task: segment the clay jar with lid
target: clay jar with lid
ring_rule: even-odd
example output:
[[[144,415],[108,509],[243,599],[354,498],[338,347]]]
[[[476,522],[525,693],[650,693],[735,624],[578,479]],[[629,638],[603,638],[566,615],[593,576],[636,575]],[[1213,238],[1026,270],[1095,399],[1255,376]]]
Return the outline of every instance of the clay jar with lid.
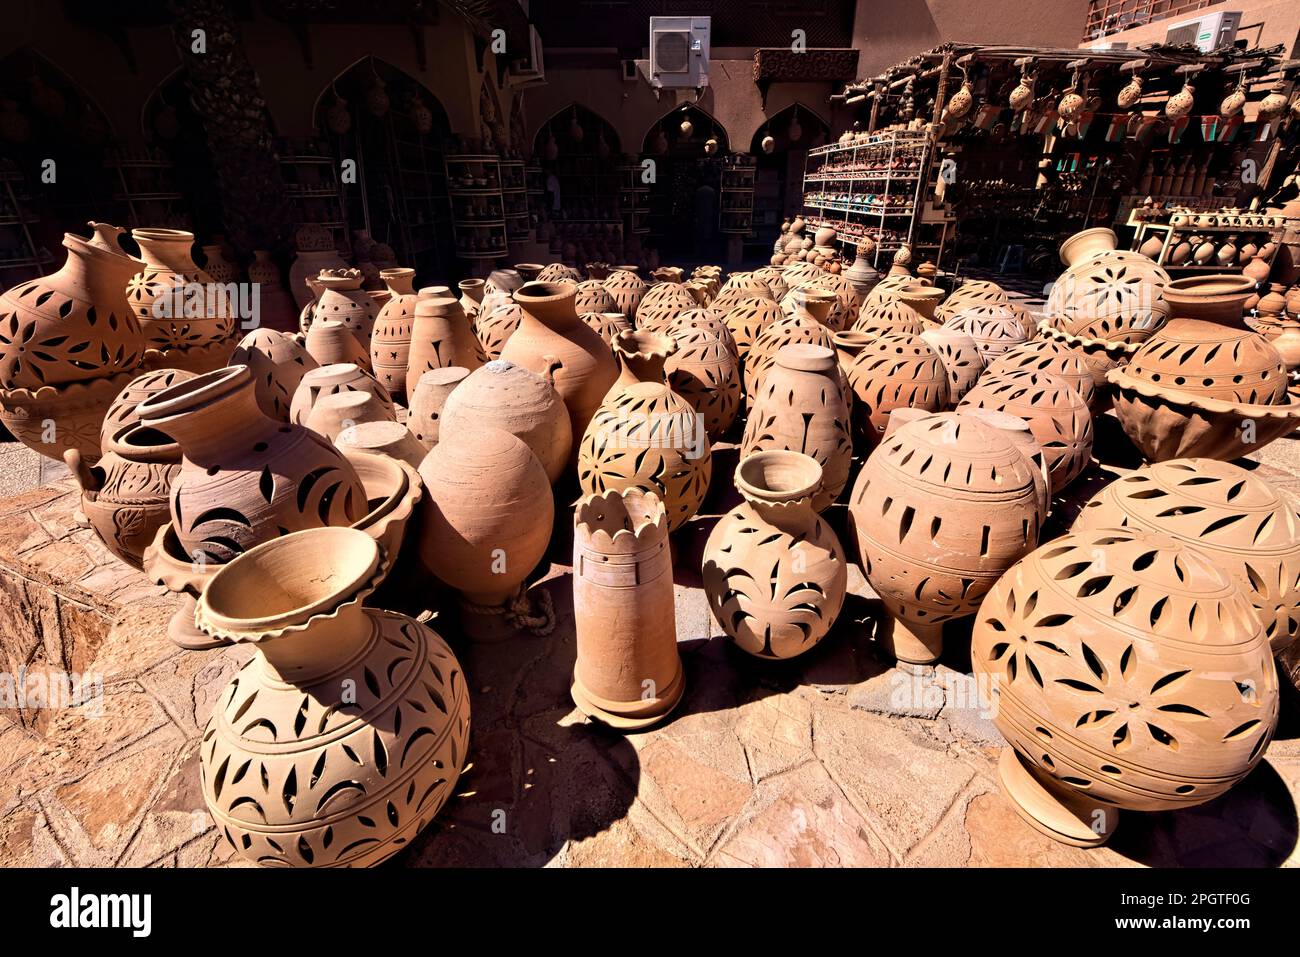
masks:
[[[254,381],[259,406],[268,417],[285,422],[289,421],[293,398],[304,376],[319,365],[294,336],[265,328],[259,328],[248,333],[240,342],[232,356],[230,365],[248,365]]]
[[[1240,587],[1204,553],[1159,532],[1112,527],[1075,531],[1042,546],[1012,567],[983,599],[972,633],[971,660],[976,679],[997,683],[996,725],[1009,744],[998,767],[1002,786],[1024,821],[1053,839],[1076,846],[1102,844],[1114,830],[1120,809],[1155,811],[1192,807],[1223,794],[1256,765],[1272,737],[1279,709],[1276,671],[1260,619]]]
[[[601,337],[579,319],[574,309],[575,286],[570,283],[527,283],[513,295],[522,312],[520,325],[502,350],[501,358],[541,375],[557,359],[560,364],[554,375],[554,385],[568,410],[575,447],[619,374],[618,366]]]
[[[893,430],[867,459],[853,487],[849,502],[850,518],[864,574],[894,619],[885,629],[884,644],[900,661],[929,665],[940,658],[944,623],[973,614],[987,591],[1012,564],[1037,546],[1047,503],[1038,465],[1016,438],[975,416],[958,411],[923,416],[912,414],[903,426]]]
[[[428,627],[401,614],[365,607],[364,602],[382,578],[382,550],[370,536],[356,529],[323,528],[288,535],[248,552],[213,575],[196,611],[199,625],[224,643],[251,643],[256,652],[220,696],[205,731],[200,757],[202,791],[218,830],[244,860],[266,866],[331,867],[376,865],[406,847],[453,793],[469,747],[470,699],[461,666],[447,644]]]
[[[321,271],[317,279],[322,291],[313,309],[313,327],[325,318],[340,321],[350,331],[366,355],[368,364],[374,325],[379,311],[379,306],[369,292],[362,288],[363,276],[358,269],[327,269]]]
[[[410,400],[406,390],[406,379],[416,306],[419,298],[413,288],[415,270],[408,268],[382,269],[380,275],[391,293],[390,297],[377,312],[370,341],[370,360],[372,373],[393,395]]]
[[[554,367],[550,367],[541,375],[504,360],[498,359],[490,362],[467,376],[450,394],[443,407],[439,429],[471,435],[482,426],[499,428],[522,440],[537,457],[552,484],[562,475],[571,457],[573,439],[567,411],[553,384]]]
[[[421,296],[415,307],[414,322],[405,383],[405,392],[408,396],[414,393],[421,375],[432,369],[458,367],[475,370],[487,361],[482,345],[476,337],[458,300],[448,295]]]
[[[257,544],[287,532],[324,525],[347,525],[365,516],[366,496],[354,469],[332,445],[310,430],[269,419],[260,410],[248,367],[234,366],[196,377],[152,396],[137,409],[143,424],[177,441],[183,453],[182,467],[171,486],[171,517],[177,538],[186,553],[223,564]]]
[[[848,404],[834,352],[824,347],[810,344],[793,344],[778,350],[775,363],[764,379],[747,421],[741,448],[742,458],[761,451],[788,450],[809,456],[821,467],[822,475],[812,502],[815,511],[822,512],[836,500],[847,483],[853,453]]]
[[[855,431],[872,448],[884,433],[891,411],[900,408],[918,408],[933,412],[943,411],[948,402],[947,371],[937,353],[919,336],[886,333],[860,350],[848,371],[848,381],[854,395],[853,411]]]
[[[576,504],[574,519],[573,600],[577,652],[571,693],[575,704],[584,714],[612,727],[631,731],[649,726],[665,717],[680,702],[686,682],[677,646],[673,580],[666,513],[659,497],[638,488],[586,496]]]
[[[760,658],[783,659],[803,654],[824,638],[841,610],[847,584],[847,566],[843,549],[831,528],[816,514],[813,503],[821,487],[822,469],[813,458],[791,450],[767,450],[744,456],[736,472],[736,486],[745,501],[720,519],[709,537],[703,555],[703,583],[714,617],[740,648]]]

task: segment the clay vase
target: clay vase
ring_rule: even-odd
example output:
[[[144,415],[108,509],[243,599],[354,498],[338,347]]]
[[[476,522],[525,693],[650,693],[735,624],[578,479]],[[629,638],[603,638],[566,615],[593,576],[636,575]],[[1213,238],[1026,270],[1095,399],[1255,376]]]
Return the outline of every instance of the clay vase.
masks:
[[[262,327],[289,332],[295,331],[299,310],[295,304],[293,298],[283,285],[279,269],[268,250],[254,250],[254,259],[248,268],[248,280],[256,286],[260,323]]]
[[[366,355],[369,362],[372,335],[379,309],[374,298],[362,287],[363,277],[360,271],[355,269],[326,269],[319,274],[317,281],[322,288],[322,292],[313,309],[313,328],[323,320],[330,319],[340,321],[351,332]]]
[[[1077,846],[1100,845],[1114,831],[1120,809],[1159,811],[1195,806],[1223,794],[1257,764],[1274,733],[1279,708],[1276,671],[1260,619],[1240,587],[1205,554],[1163,534],[1138,529],[1113,527],[1068,533],[1020,560],[989,592],[981,606],[972,632],[971,660],[976,680],[996,682],[998,706],[993,720],[1008,743],[999,766],[1002,788],[1026,823],[1055,840]]]
[[[1098,412],[1099,398],[1092,373],[1088,365],[1081,356],[1055,339],[1041,338],[1029,341],[1003,353],[989,364],[986,374],[992,376],[1021,372],[1046,373],[1075,387],[1091,410]]]
[[[623,388],[642,382],[661,384],[666,382],[665,366],[668,358],[677,348],[675,340],[666,333],[639,330],[620,334],[615,340],[615,351],[620,363],[620,373],[607,395]]]
[[[426,371],[421,377],[411,398],[408,412],[407,425],[415,438],[428,451],[439,441],[442,413],[447,400],[452,393],[471,373],[460,366]]]
[[[703,421],[706,433],[711,441],[718,441],[735,421],[741,404],[741,376],[737,359],[725,341],[713,329],[697,326],[680,327],[675,325],[672,332],[677,348],[667,358],[665,369],[670,387],[689,403]]]
[[[1246,263],[1241,272],[1253,281],[1257,289],[1267,286],[1272,272],[1271,266],[1267,260],[1254,253],[1248,260],[1243,249],[1242,260]]]
[[[475,335],[459,302],[449,295],[421,297],[416,305],[412,338],[406,375],[405,391],[408,396],[413,393],[421,376],[430,369],[458,367],[475,370],[487,361],[482,345]]]
[[[1171,318],[1199,320],[1216,323],[1235,328],[1245,328],[1244,315],[1246,302],[1255,291],[1255,282],[1248,277],[1236,274],[1215,274],[1183,278],[1168,282],[1163,289],[1164,300],[1168,304]]]
[[[546,473],[538,459],[521,440],[499,429],[483,426],[469,433],[448,430],[422,461],[419,471],[428,495],[422,511],[418,543],[421,562],[438,579],[460,592],[461,628],[476,641],[507,638],[516,624],[515,608],[523,592],[523,582],[544,555],[553,527],[554,503]]]
[[[221,695],[206,728],[200,760],[203,795],[219,831],[244,860],[266,866],[349,867],[377,865],[405,847],[454,792],[467,752],[470,728],[469,694],[460,664],[446,643],[427,626],[398,613],[366,608],[363,603],[383,577],[380,545],[361,530],[327,528],[303,531],[263,544],[218,571],[205,589],[196,614],[199,626],[225,643],[252,643],[257,651]]]
[[[1111,482],[1086,503],[1072,526],[1072,532],[1120,526],[1162,533],[1202,553],[1234,579],[1258,613],[1274,655],[1291,646],[1300,623],[1300,519],[1280,491],[1254,473],[1232,464],[1208,459],[1176,459],[1144,467]]]
[[[891,412],[899,408],[917,408],[932,412],[942,411],[949,403],[947,370],[938,354],[919,336],[892,333],[879,336],[858,354],[848,372],[847,378],[854,395],[853,412],[855,437],[861,437],[868,449],[875,447],[883,435]]]
[[[471,436],[483,426],[501,429],[524,442],[539,460],[551,484],[557,482],[571,459],[573,439],[567,410],[554,385],[554,365],[539,374],[499,358],[470,373],[447,399],[442,411],[441,428]]]
[[[963,399],[957,410],[969,407],[991,409],[1017,416],[1025,421],[1042,449],[1049,471],[1050,492],[1054,496],[1067,487],[1089,465],[1094,439],[1092,416],[1084,399],[1077,388],[1049,373],[1030,371],[1022,371],[995,375],[985,375]]]
[[[680,701],[686,682],[677,646],[673,580],[666,513],[662,502],[652,493],[631,489],[586,496],[576,504],[574,521],[573,602],[577,652],[571,694],[578,709],[591,718],[617,729],[632,730],[648,727],[667,716]]]
[[[313,405],[303,425],[333,443],[342,431],[358,424],[379,421],[392,421],[392,406],[386,406],[373,394],[362,391],[343,391],[320,397]]]
[[[534,278],[544,267],[538,264],[522,264],[514,269],[495,270],[490,273],[484,285],[484,295],[489,296],[499,294],[511,295],[527,281],[532,281],[524,276],[529,274]]]
[[[396,415],[390,394],[376,379],[354,364],[340,363],[318,367],[306,373],[295,392],[291,403],[289,421],[297,425],[305,424],[315,404],[324,396],[345,391],[362,391],[372,395],[388,410],[384,418],[395,419]]]
[[[584,496],[636,488],[655,493],[664,502],[670,533],[680,527],[697,512],[707,492],[711,475],[711,449],[705,432],[692,407],[665,383],[642,382],[612,390],[593,416],[583,436],[578,455],[578,480]]]
[[[259,328],[248,333],[240,342],[232,356],[230,364],[248,366],[254,382],[258,403],[265,415],[283,422],[289,421],[293,397],[304,376],[313,369],[318,368],[318,363],[294,336],[266,328]]]
[[[737,347],[742,370],[746,363],[753,344],[766,327],[786,317],[778,303],[770,298],[760,297],[743,298],[724,313],[724,320]]]
[[[617,305],[617,309],[630,320],[634,319],[640,304],[649,287],[636,273],[621,269],[615,269],[603,282],[605,288],[613,297]]]
[[[356,451],[372,453],[403,463],[416,470],[427,454],[427,450],[411,433],[405,425],[389,420],[376,420],[357,422],[341,430],[334,439],[335,446],[345,453]]]
[[[948,405],[956,405],[971,390],[986,368],[984,357],[974,339],[967,334],[951,329],[941,327],[923,330],[919,336],[938,356],[947,374]]]
[[[523,312],[519,327],[506,343],[500,358],[540,374],[546,371],[556,359],[560,365],[554,376],[554,385],[568,410],[575,447],[619,373],[618,365],[600,337],[578,318],[573,306],[576,289],[571,283],[528,283],[515,293],[515,300]]]
[[[312,358],[320,366],[339,364],[351,364],[370,372],[370,355],[361,345],[355,336],[341,321],[333,319],[320,319],[312,324],[305,337],[305,349]]]
[[[324,525],[347,525],[361,518],[367,512],[364,491],[351,465],[330,444],[311,431],[267,418],[259,408],[250,372],[246,366],[235,366],[198,376],[152,396],[137,409],[144,425],[176,440],[183,453],[182,467],[171,486],[171,518],[180,546],[198,560],[224,563],[259,543],[287,532]]]
[[[881,280],[880,273],[870,264],[871,249],[860,245],[856,249],[854,262],[842,275],[854,288],[859,295],[865,299]]]
[[[813,458],[791,450],[767,450],[743,456],[735,475],[736,486],[745,501],[720,519],[705,544],[702,573],[705,592],[715,619],[740,648],[762,659],[788,659],[807,652],[825,637],[841,610],[847,586],[847,562],[842,548],[832,529],[818,515],[812,504],[820,489],[822,469]]]
[[[775,363],[764,378],[747,421],[740,452],[742,459],[759,452],[778,450],[797,452],[812,458],[821,468],[821,479],[813,495],[812,506],[816,512],[823,512],[837,499],[847,483],[853,453],[849,408],[834,352],[824,347],[810,344],[793,344],[778,350]]]
[[[482,345],[485,358],[489,360],[499,358],[506,342],[518,327],[522,320],[523,312],[510,295],[502,294],[493,294],[484,298],[474,323],[475,333]]]
[[[462,308],[473,324],[481,309],[483,301],[486,295],[486,285],[483,279],[467,279],[459,281],[458,288],[461,294],[460,299]]]
[[[224,284],[238,282],[238,267],[225,259],[220,243],[201,246],[205,259],[203,269],[216,282]]]
[[[235,326],[233,310],[224,287],[216,285],[211,277],[194,263],[191,255],[194,239],[193,233],[175,229],[149,228],[132,230],[132,236],[139,244],[144,265],[129,281],[126,288],[127,299],[141,326],[148,347],[162,353],[162,364],[197,372],[205,372],[225,364],[234,345],[230,338]]]
[[[1013,563],[1036,547],[1047,505],[1037,465],[1008,434],[969,414],[953,412],[914,417],[892,432],[867,459],[853,487],[849,502],[850,519],[864,574],[893,617],[882,635],[886,649],[902,662],[930,665],[940,657],[943,623],[973,614],[987,591]]]
[[[379,310],[375,319],[369,346],[370,368],[377,379],[394,395],[400,399],[409,400],[409,395],[406,391],[406,381],[416,308],[419,298],[413,288],[414,270],[409,268],[383,269],[380,274],[391,294],[389,299]]]

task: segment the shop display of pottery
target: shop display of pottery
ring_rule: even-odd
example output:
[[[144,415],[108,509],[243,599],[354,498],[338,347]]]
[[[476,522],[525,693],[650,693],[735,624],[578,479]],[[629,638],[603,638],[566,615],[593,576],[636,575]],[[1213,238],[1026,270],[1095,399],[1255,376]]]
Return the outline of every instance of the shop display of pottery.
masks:
[[[554,386],[568,409],[575,448],[595,412],[619,374],[618,365],[601,338],[578,318],[573,305],[576,289],[571,283],[527,283],[514,294],[523,314],[518,330],[508,340],[500,357],[542,375],[557,359],[560,364],[554,376]]]
[[[1291,646],[1300,623],[1300,517],[1279,490],[1251,471],[1229,463],[1203,458],[1171,460],[1146,466],[1108,484],[1086,503],[1073,524],[1074,532],[1121,526],[1162,533],[1206,555],[1239,584],[1259,616],[1274,654]]]
[[[450,395],[470,374],[469,370],[459,367],[430,370],[422,375],[410,400],[407,421],[407,425],[415,438],[428,451],[439,441],[442,412]]]
[[[779,350],[774,364],[763,379],[747,421],[741,447],[741,458],[763,451],[784,450],[801,453],[815,460],[823,472],[812,500],[813,510],[823,512],[837,499],[847,483],[853,452],[850,424],[850,409],[834,351],[813,344],[793,344]]]
[[[760,658],[787,659],[807,652],[825,637],[842,608],[847,586],[847,563],[843,549],[831,528],[819,517],[812,504],[821,491],[822,469],[813,458],[791,450],[767,450],[744,455],[736,472],[735,483],[744,501],[720,519],[705,544],[702,571],[705,591],[715,619],[740,648]]]
[[[699,326],[680,327],[676,322],[671,328],[676,348],[667,358],[665,369],[670,387],[686,400],[702,419],[710,441],[717,441],[733,425],[741,404],[741,376],[739,364],[728,343],[710,328]]]
[[[375,316],[370,341],[370,368],[374,375],[391,393],[402,399],[409,400],[409,395],[406,391],[406,380],[415,316],[415,308],[419,298],[413,288],[415,270],[408,268],[383,269],[380,274],[391,294]]]
[[[474,370],[486,363],[487,357],[481,342],[476,336],[459,301],[448,295],[421,296],[415,307],[412,336],[405,382],[405,392],[408,396],[413,394],[421,376],[432,369],[458,367]]]
[[[355,365],[369,372],[371,359],[368,351],[361,346],[356,337],[340,320],[322,319],[314,322],[305,334],[304,346],[309,355],[321,366],[345,363]]]
[[[636,273],[622,269],[616,269],[607,276],[603,283],[607,291],[614,297],[618,310],[630,320],[634,320],[639,306],[649,287]]]
[[[239,343],[231,357],[230,365],[247,365],[253,378],[258,403],[266,416],[285,422],[289,421],[293,398],[304,376],[313,369],[318,368],[318,363],[294,336],[266,328],[259,328],[248,333]]]
[[[559,479],[571,459],[573,439],[567,410],[553,383],[558,361],[539,374],[501,359],[490,362],[467,376],[447,398],[442,409],[441,428],[472,436],[482,426],[498,428],[523,441],[538,459],[552,485]]]
[[[554,522],[554,502],[545,469],[523,441],[497,428],[482,426],[469,433],[447,430],[421,463],[419,470],[428,496],[420,511],[418,541],[420,560],[427,570],[460,594],[460,626],[475,641],[502,640],[524,625],[524,581],[545,554]]]
[[[947,401],[950,406],[956,405],[976,383],[986,369],[985,359],[976,342],[966,333],[942,327],[923,330],[920,334],[921,339],[937,354],[948,375]],[[858,345],[857,353],[868,343],[864,342]],[[837,339],[837,349],[841,348],[839,339]]]
[[[1026,422],[1042,450],[1048,467],[1051,494],[1056,495],[1074,481],[1090,462],[1094,438],[1092,415],[1082,395],[1077,388],[1049,373],[1030,371],[996,374],[986,373],[962,400],[957,410],[969,407],[991,409],[1015,415]]]
[[[1260,619],[1241,587],[1205,553],[1161,533],[1133,527],[1076,531],[1047,543],[1014,565],[983,599],[972,633],[971,660],[976,679],[991,680],[998,692],[994,721],[1008,743],[999,766],[1002,788],[1025,821],[1054,840],[1077,846],[1099,845],[1113,833],[1120,809],[1155,811],[1193,807],[1223,794],[1256,766],[1272,736],[1278,713],[1278,677]]]
[[[197,623],[223,643],[251,643],[257,651],[220,696],[206,728],[200,753],[202,791],[218,831],[244,860],[263,865],[309,867],[374,866],[404,848],[454,792],[469,744],[470,712],[468,688],[459,662],[442,638],[426,626],[401,614],[364,607],[364,602],[382,578],[382,549],[370,536],[356,529],[322,528],[290,534],[246,553],[213,575],[198,604]]]
[[[943,328],[969,335],[975,342],[987,362],[1028,340],[1032,331],[1025,328],[1020,315],[1008,305],[968,305],[961,308],[943,323]]]
[[[848,383],[853,393],[854,432],[867,443],[866,448],[873,448],[884,433],[891,411],[900,408],[916,408],[931,412],[941,412],[949,403],[948,372],[938,354],[919,336],[903,334],[887,334],[879,336],[860,351],[847,371]]]
[[[642,299],[636,310],[635,322],[637,329],[653,332],[665,332],[670,323],[682,313],[696,308],[698,304],[681,283],[660,283],[650,287]]]
[[[1115,409],[1124,431],[1149,462],[1178,458],[1199,457],[1228,460],[1247,455],[1300,426],[1300,398],[1288,392],[1288,376],[1281,354],[1258,333],[1197,320],[1173,319],[1134,353],[1128,365],[1111,370],[1107,376],[1115,391]]]
[[[1238,274],[1212,274],[1181,278],[1166,283],[1162,290],[1164,299],[1169,308],[1171,318],[1200,320],[1237,328],[1245,328],[1244,317],[1247,300],[1255,293],[1256,283],[1250,277]]]
[[[487,296],[482,302],[474,322],[475,333],[483,347],[484,356],[488,360],[499,358],[506,342],[519,326],[523,315],[522,309],[516,304],[511,296],[500,294]]]
[[[150,397],[137,410],[143,425],[175,440],[183,454],[181,469],[171,483],[171,520],[179,543],[188,554],[221,564],[263,541],[288,532],[325,525],[348,525],[365,516],[365,493],[351,465],[332,445],[310,430],[270,419],[260,409],[248,367],[234,366],[192,378]]]
[[[1058,340],[1050,338],[1038,338],[1019,345],[1001,354],[988,365],[986,375],[993,376],[1021,372],[1045,373],[1069,383],[1079,390],[1089,408],[1096,411],[1099,398],[1091,370],[1082,356]]]
[[[681,698],[686,683],[677,645],[673,579],[666,512],[662,501],[655,494],[636,488],[589,495],[577,502],[574,517],[573,602],[577,653],[571,690],[574,703],[585,715],[617,729],[634,730],[654,724],[672,711]]]
[[[985,594],[1011,565],[1036,547],[1047,504],[1037,462],[1015,438],[978,417],[958,411],[922,416],[914,413],[867,457],[849,498],[850,519],[864,575],[894,619],[884,624],[883,645],[902,662],[932,664],[941,654],[944,623],[974,614]]]

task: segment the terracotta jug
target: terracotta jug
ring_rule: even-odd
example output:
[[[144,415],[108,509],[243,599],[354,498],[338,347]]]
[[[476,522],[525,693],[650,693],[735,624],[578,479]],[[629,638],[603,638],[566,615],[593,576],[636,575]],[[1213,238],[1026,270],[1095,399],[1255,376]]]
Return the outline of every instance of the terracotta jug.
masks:
[[[558,480],[571,458],[573,438],[566,408],[554,386],[554,366],[548,367],[543,374],[538,374],[499,358],[470,373],[446,400],[442,410],[441,428],[470,435],[483,426],[499,428],[522,440],[537,457],[552,484]]]
[[[400,399],[409,400],[409,395],[406,391],[406,380],[416,307],[418,297],[413,288],[414,270],[409,268],[381,270],[381,276],[391,294],[376,316],[370,342],[371,372],[389,391]]]
[[[197,607],[198,625],[225,643],[252,643],[257,651],[220,697],[206,728],[200,759],[203,796],[220,832],[244,860],[268,866],[374,866],[403,849],[453,793],[467,754],[470,726],[469,694],[461,667],[448,645],[428,627],[404,615],[363,606],[382,577],[382,550],[367,533],[354,529],[321,528],[286,535],[247,553],[214,574]]]
[[[677,347],[664,364],[670,387],[685,399],[703,419],[705,429],[711,441],[720,440],[736,419],[741,403],[741,374],[737,356],[727,342],[710,328],[692,325],[683,327],[674,324],[671,332]]]
[[[592,417],[619,374],[617,365],[602,339],[579,319],[573,307],[576,288],[573,284],[536,282],[523,285],[513,296],[523,312],[519,327],[506,343],[500,357],[540,375],[557,359],[561,363],[554,377],[554,385],[566,405],[576,446]]]
[[[369,360],[372,335],[379,307],[375,300],[362,286],[363,277],[358,269],[325,269],[319,274],[317,281],[323,290],[313,309],[313,327],[325,318],[342,322],[353,335]]]
[[[408,396],[413,394],[421,376],[428,370],[455,366],[473,370],[487,362],[481,343],[475,336],[468,319],[458,301],[449,295],[421,297],[416,305],[413,331],[406,375],[405,390]]]
[[[235,326],[234,315],[226,290],[195,264],[191,255],[194,239],[193,233],[175,229],[146,228],[132,230],[132,236],[140,246],[144,267],[127,283],[127,298],[139,321],[149,347],[163,353],[165,364],[198,372],[224,364],[235,344],[230,339]]]
[[[791,658],[810,650],[826,635],[841,610],[847,586],[847,562],[837,536],[812,508],[822,482],[822,470],[814,459],[793,450],[768,450],[744,456],[734,478],[744,501],[717,523],[704,548],[703,583],[714,617],[741,649],[761,658]]]
[[[451,393],[470,375],[470,371],[459,366],[427,371],[422,375],[410,400],[407,424],[416,440],[427,450],[432,448],[439,440],[442,412]]]
[[[631,489],[588,496],[577,502],[574,519],[573,600],[577,655],[571,692],[575,704],[586,715],[612,727],[631,730],[649,726],[665,717],[679,703],[686,683],[677,645],[673,582],[666,513],[662,502],[652,493]]]
[[[285,422],[289,421],[293,397],[303,377],[319,364],[294,336],[261,327],[250,332],[242,339],[231,357],[230,364],[248,366],[254,380],[258,403],[266,416]]]
[[[822,469],[821,479],[812,501],[813,510],[821,513],[837,499],[847,482],[853,453],[848,404],[834,352],[822,346],[807,344],[793,344],[778,350],[775,363],[764,378],[747,421],[740,454],[744,458],[761,451],[788,450],[810,456]]]
[[[249,368],[236,366],[195,377],[154,395],[138,408],[142,423],[176,440],[183,453],[182,467],[171,486],[171,518],[180,545],[198,561],[225,562],[261,542],[287,532],[324,525],[345,525],[362,518],[367,510],[364,490],[350,464],[326,441],[309,430],[267,418],[258,405]]]

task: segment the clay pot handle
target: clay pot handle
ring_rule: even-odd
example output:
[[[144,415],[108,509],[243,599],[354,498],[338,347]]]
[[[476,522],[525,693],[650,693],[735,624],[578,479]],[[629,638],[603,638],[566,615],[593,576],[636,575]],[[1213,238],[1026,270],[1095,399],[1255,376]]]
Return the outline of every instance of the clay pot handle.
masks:
[[[88,464],[86,463],[78,449],[73,448],[65,451],[63,456],[65,463],[76,479],[83,493],[89,498],[93,499],[102,488],[102,484]]]
[[[554,385],[555,374],[558,369],[562,368],[563,364],[561,359],[552,355],[543,355],[544,368],[542,374],[549,384]]]

